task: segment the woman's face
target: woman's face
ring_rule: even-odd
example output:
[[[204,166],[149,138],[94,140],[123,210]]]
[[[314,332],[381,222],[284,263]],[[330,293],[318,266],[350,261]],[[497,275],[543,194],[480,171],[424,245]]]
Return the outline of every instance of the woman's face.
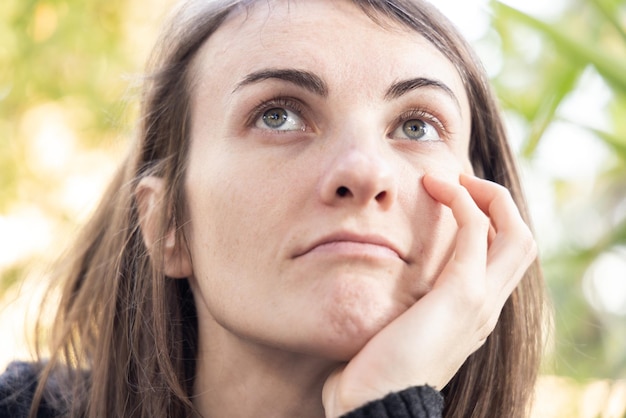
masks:
[[[186,227],[193,267],[191,282],[198,310],[201,332],[218,341],[220,334],[244,342],[340,360],[349,359],[373,335],[427,292],[451,254],[456,225],[449,211],[433,200],[422,187],[421,179],[428,171],[454,179],[462,172],[472,172],[468,156],[470,121],[468,99],[455,67],[424,38],[393,23],[384,29],[346,1],[278,1],[258,3],[250,12],[231,16],[202,48],[194,64],[191,143],[185,188],[190,221]]]

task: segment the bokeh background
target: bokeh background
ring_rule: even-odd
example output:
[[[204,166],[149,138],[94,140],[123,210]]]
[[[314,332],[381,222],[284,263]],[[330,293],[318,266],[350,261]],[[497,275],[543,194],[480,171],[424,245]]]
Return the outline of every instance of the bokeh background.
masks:
[[[513,147],[519,155],[554,313],[534,417],[549,418],[626,418],[626,0],[508,0],[504,3],[487,0],[433,0],[459,27],[480,54],[503,106]],[[143,66],[159,27],[174,0],[1,0],[0,5],[0,370],[14,358],[29,358],[30,326],[38,311],[50,264],[70,242],[82,222],[87,218],[132,137],[137,110],[137,94]]]

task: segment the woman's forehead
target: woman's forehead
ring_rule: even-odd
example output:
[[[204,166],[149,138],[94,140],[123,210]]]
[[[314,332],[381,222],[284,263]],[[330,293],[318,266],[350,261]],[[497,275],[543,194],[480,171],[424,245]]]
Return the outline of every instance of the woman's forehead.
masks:
[[[373,94],[379,94],[395,81],[420,77],[436,78],[448,86],[459,98],[460,104],[467,101],[463,83],[454,65],[436,48],[420,34],[388,18],[381,24],[375,21],[350,1],[311,0],[297,1],[277,0],[268,2],[259,2],[231,14],[212,36],[205,42],[196,60],[194,72],[199,81],[210,79],[232,90],[249,74],[269,68],[295,68],[316,74],[327,83],[331,94],[340,88],[361,83],[359,89],[371,89]]]

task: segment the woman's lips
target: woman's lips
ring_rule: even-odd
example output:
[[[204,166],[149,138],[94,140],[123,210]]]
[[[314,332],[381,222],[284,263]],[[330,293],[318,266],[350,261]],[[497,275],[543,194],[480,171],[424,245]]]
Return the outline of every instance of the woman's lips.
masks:
[[[357,257],[366,257],[387,258],[391,257],[396,258],[400,258],[397,252],[386,246],[378,244],[366,242],[346,241],[332,241],[317,245],[307,252],[309,254],[330,254]]]
[[[399,258],[404,260],[403,256],[397,248],[390,241],[383,237],[378,235],[361,235],[348,232],[338,232],[323,237],[314,241],[302,251],[297,253],[296,257],[307,255],[323,254],[338,255],[350,257]]]

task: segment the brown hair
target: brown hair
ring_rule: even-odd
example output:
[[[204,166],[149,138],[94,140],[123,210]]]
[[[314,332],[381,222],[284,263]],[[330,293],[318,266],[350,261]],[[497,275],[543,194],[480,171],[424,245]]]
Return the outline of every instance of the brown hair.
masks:
[[[33,418],[41,400],[67,406],[67,414],[73,416],[187,417],[195,413],[190,397],[194,378],[197,338],[197,321],[193,298],[187,280],[167,280],[162,272],[163,247],[158,245],[149,256],[141,235],[135,192],[136,185],[145,175],[156,175],[164,179],[166,189],[160,212],[160,237],[174,226],[180,244],[185,245],[182,230],[185,214],[183,187],[189,144],[191,69],[197,51],[229,14],[246,9],[255,0],[233,0],[213,2],[191,0],[181,7],[164,30],[151,57],[143,92],[138,140],[108,188],[99,207],[80,235],[58,275],[62,282],[61,301],[52,331],[50,360],[44,364],[31,414]],[[443,391],[446,401],[445,417],[521,417],[527,415],[542,349],[543,280],[536,260],[504,307],[497,326],[484,345],[470,357]],[[472,50],[446,19],[430,5],[420,0],[351,0],[381,26],[392,22],[403,25],[419,33],[439,49],[456,67],[465,85],[471,108],[470,157],[477,175],[507,186],[528,223],[528,218],[517,172],[498,110],[486,76]],[[63,398],[55,400],[46,383],[53,377],[71,388],[62,390]]]

